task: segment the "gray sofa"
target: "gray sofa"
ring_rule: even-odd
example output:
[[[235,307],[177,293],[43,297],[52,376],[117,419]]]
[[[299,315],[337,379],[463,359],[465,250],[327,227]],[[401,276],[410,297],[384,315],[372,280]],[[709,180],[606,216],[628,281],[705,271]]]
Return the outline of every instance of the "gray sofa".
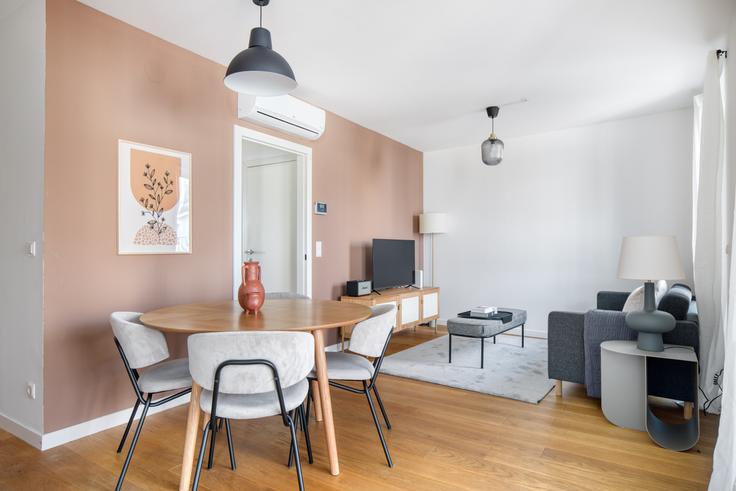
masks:
[[[600,398],[600,343],[607,340],[636,340],[637,334],[625,325],[625,313],[621,311],[630,293],[603,291],[597,294],[597,309],[584,313],[562,312],[551,312],[548,317],[548,378],[584,384],[589,396]],[[689,287],[676,283],[665,294],[658,305],[658,309],[671,313],[676,319],[676,328],[663,336],[665,343],[692,346],[699,354],[699,328],[696,302]],[[689,377],[686,364],[671,360],[649,359],[649,394],[681,401],[688,401],[696,388],[688,386]]]

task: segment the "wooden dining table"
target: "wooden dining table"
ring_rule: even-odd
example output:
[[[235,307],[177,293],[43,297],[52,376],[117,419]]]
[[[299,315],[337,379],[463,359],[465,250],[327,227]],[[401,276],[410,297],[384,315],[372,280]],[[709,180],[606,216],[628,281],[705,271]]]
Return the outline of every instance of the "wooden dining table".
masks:
[[[352,326],[370,317],[371,310],[363,305],[326,300],[296,299],[267,299],[262,308],[257,314],[246,314],[236,301],[179,305],[159,309],[143,314],[140,319],[143,324],[163,332],[190,334],[207,332],[258,331],[304,331],[313,333],[315,344],[315,368],[317,379],[312,385],[316,419],[324,422],[329,468],[332,475],[339,475],[339,465],[325,354],[325,330]],[[188,490],[190,485],[197,437],[203,415],[199,403],[201,387],[193,380],[186,429],[179,491]]]

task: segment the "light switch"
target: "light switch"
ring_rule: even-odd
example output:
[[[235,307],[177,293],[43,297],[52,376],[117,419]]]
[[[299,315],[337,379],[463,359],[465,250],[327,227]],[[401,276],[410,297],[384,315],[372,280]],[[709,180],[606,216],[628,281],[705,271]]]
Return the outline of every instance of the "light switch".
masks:
[[[315,257],[322,257],[322,242],[320,241],[316,241],[315,246]]]

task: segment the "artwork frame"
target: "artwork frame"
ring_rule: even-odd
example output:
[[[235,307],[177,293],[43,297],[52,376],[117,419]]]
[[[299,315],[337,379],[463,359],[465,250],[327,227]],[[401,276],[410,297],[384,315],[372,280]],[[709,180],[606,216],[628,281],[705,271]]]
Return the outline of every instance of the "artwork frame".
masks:
[[[119,255],[175,254],[192,254],[191,153],[118,139],[118,175],[117,242]]]

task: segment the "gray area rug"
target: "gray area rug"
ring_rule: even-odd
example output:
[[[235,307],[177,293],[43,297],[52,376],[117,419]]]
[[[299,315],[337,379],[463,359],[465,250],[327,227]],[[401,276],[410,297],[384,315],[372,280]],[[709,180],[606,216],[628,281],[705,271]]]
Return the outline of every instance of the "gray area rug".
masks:
[[[480,339],[453,337],[453,347],[452,364],[448,364],[448,336],[443,336],[384,358],[381,372],[391,375],[423,381],[537,404],[551,391],[556,383],[547,377],[547,341],[543,339],[525,338],[525,348],[520,348],[520,337],[512,336],[497,336],[497,345],[489,338],[485,340],[485,354],[484,369],[480,369]]]

